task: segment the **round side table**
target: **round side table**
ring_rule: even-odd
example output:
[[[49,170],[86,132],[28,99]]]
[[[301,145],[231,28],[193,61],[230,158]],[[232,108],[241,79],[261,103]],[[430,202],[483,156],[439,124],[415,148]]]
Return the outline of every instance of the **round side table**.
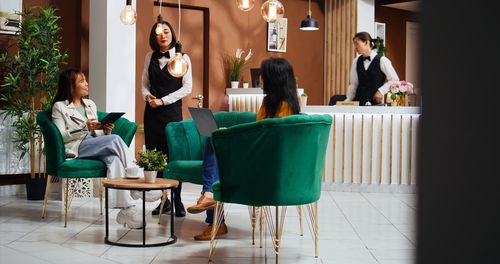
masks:
[[[146,191],[156,190],[160,190],[164,191],[170,189],[176,188],[180,182],[176,180],[157,178],[155,183],[145,183],[143,179],[130,179],[118,178],[116,179],[106,179],[102,181],[105,191],[105,243],[113,245],[131,247],[147,247],[162,246],[172,244],[176,242],[177,238],[174,233],[174,207],[172,206],[170,229],[170,236],[165,242],[149,244],[146,244],[146,212],[145,199]],[[142,244],[130,244],[111,241],[108,239],[109,235],[109,216],[108,193],[108,189],[133,190],[142,191]],[[173,192],[171,190],[171,201],[174,202]]]

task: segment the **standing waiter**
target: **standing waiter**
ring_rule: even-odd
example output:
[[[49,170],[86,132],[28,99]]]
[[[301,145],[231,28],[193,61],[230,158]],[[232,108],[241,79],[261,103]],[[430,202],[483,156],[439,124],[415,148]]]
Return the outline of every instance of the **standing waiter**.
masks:
[[[152,50],[146,54],[142,78],[142,94],[146,104],[144,115],[144,126],[145,144],[147,149],[157,149],[168,155],[168,149],[165,132],[165,128],[168,123],[182,121],[182,98],[191,93],[192,87],[192,82],[191,61],[187,54],[182,55],[184,59],[188,64],[188,71],[182,78],[177,78],[171,75],[167,69],[167,61],[175,56],[177,39],[172,27],[167,21],[162,21],[163,32],[156,33],[156,22],[151,29],[149,43]],[[177,188],[173,190],[174,196],[175,215],[178,217],[185,217],[185,210],[180,197],[182,182],[180,182]],[[165,204],[163,212],[170,211],[170,202]],[[159,206],[153,212],[154,215],[159,214]],[[160,171],[157,176],[161,177],[162,173]]]
[[[383,97],[389,90],[390,85],[394,82],[399,80],[398,76],[392,65],[391,61],[386,57],[378,54],[374,50],[378,45],[377,41],[372,39],[369,33],[365,32],[358,32],[353,38],[353,42],[356,52],[361,55],[353,60],[350,73],[350,81],[345,101],[359,101],[361,105],[373,105],[383,103]]]

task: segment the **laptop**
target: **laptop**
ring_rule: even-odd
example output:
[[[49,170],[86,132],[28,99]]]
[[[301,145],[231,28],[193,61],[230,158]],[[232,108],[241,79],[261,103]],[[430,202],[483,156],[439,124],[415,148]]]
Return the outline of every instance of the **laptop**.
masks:
[[[212,111],[208,108],[202,108],[188,107],[188,109],[191,115],[200,134],[200,135],[204,136],[211,137],[212,132],[217,129],[218,129],[218,125],[217,125],[214,117]]]

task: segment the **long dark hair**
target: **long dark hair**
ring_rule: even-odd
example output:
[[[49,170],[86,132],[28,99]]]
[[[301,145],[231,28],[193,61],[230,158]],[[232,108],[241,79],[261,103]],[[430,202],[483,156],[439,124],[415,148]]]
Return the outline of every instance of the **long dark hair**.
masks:
[[[353,42],[356,39],[358,39],[364,42],[364,41],[368,41],[370,42],[370,46],[372,49],[376,49],[379,47],[379,43],[377,39],[372,39],[371,35],[367,32],[357,32],[353,38]]]
[[[67,68],[69,69],[63,69],[60,73],[58,83],[58,89],[53,103],[60,101],[63,101],[68,100],[70,103],[72,100],[72,91],[78,75],[83,74],[82,70],[71,68]]]
[[[298,114],[300,111],[300,106],[297,94],[295,75],[292,67],[286,59],[282,58],[274,58],[270,57],[262,62],[260,71],[263,82],[263,90],[266,95],[263,100],[263,104],[266,112],[266,118],[274,117],[277,112],[282,101],[286,101],[292,110],[293,114]]]
[[[155,31],[157,26],[157,23],[154,23],[151,29],[149,39],[149,44],[151,49],[158,52],[160,51],[160,47],[156,40],[156,37],[157,35]],[[169,50],[170,49],[176,45],[177,41],[176,35],[170,23],[166,21],[162,21],[162,24],[167,25],[169,28],[172,36],[172,40],[169,46]]]

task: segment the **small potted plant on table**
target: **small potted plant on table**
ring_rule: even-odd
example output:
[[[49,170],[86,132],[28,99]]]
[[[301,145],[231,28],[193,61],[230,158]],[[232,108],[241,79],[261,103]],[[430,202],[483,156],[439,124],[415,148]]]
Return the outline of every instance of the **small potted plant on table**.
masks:
[[[167,164],[166,159],[166,155],[159,151],[154,149],[152,150],[144,150],[140,152],[136,162],[139,167],[144,168],[144,176],[145,182],[150,183],[156,183],[156,178],[157,172],[163,170]]]

